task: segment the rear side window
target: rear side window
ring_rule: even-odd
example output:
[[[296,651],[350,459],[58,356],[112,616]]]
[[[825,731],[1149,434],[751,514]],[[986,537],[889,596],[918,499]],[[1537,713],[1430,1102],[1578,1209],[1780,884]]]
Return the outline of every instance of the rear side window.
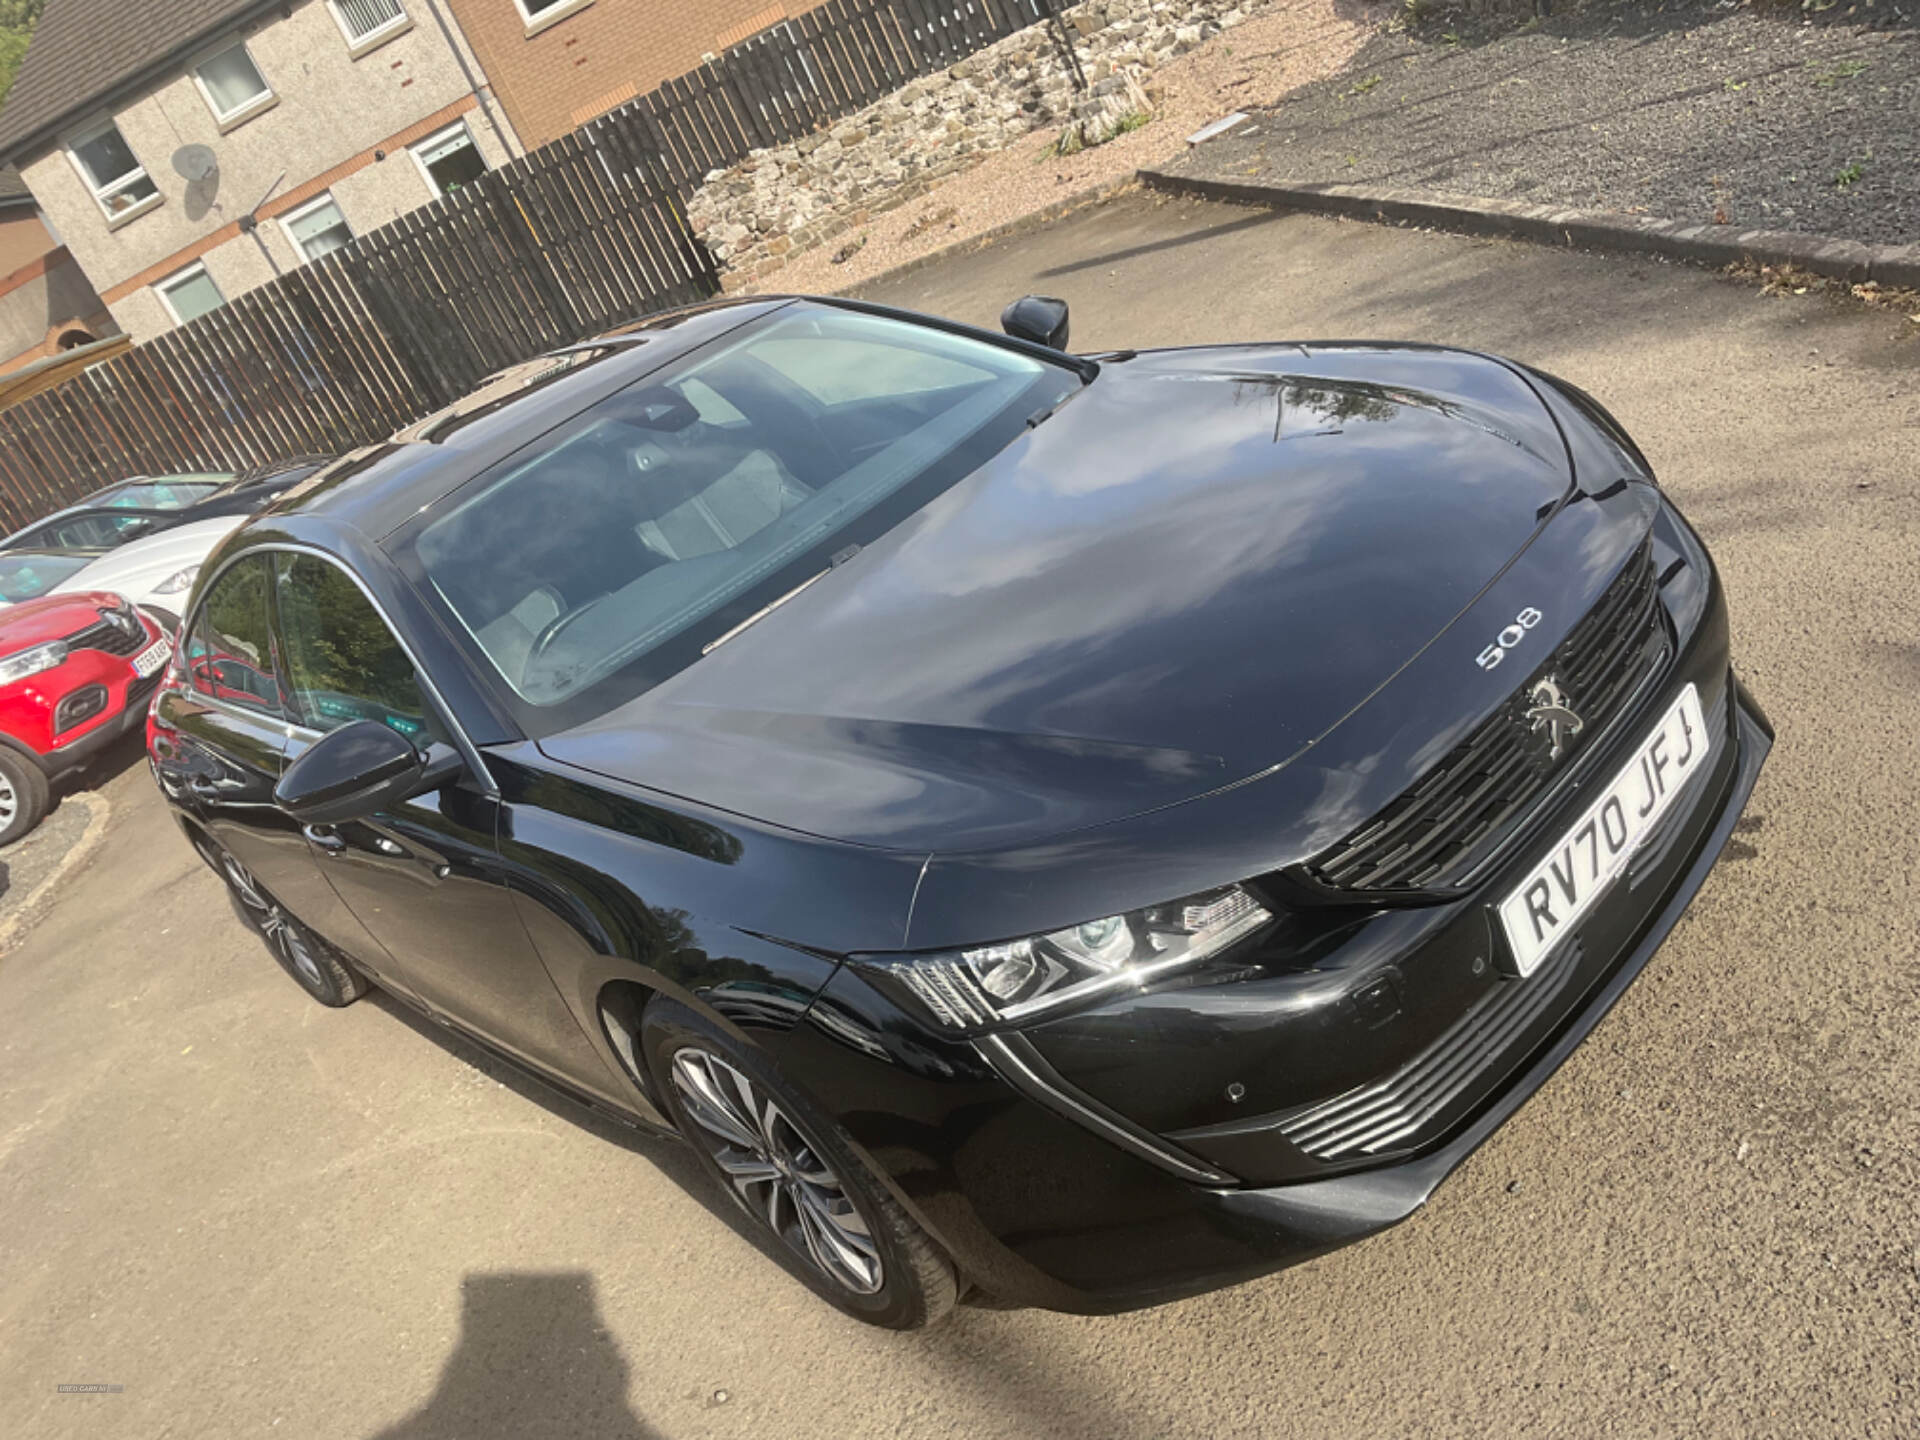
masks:
[[[300,724],[326,732],[356,720],[373,719],[420,743],[445,737],[432,719],[413,665],[402,646],[356,583],[335,565],[310,556],[278,556],[278,605],[291,699]]]
[[[215,700],[277,716],[282,714],[269,635],[268,608],[269,561],[263,554],[241,557],[221,575],[209,592],[196,621],[187,647],[187,670],[194,691]]]

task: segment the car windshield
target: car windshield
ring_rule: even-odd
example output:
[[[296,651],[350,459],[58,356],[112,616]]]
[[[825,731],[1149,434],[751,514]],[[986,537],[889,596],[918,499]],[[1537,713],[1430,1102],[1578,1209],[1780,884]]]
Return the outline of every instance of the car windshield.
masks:
[[[819,575],[845,546],[867,542],[1008,443],[1028,419],[1080,388],[1078,373],[1006,347],[902,321],[808,305],[790,309],[700,351],[668,377],[649,375],[545,436],[538,449],[457,492],[452,509],[423,528],[415,546],[424,576],[525,707],[565,707],[617,672],[631,694],[682,666],[793,586]]]
[[[12,544],[60,548],[111,549],[143,537],[174,522],[150,512],[128,512],[110,506],[61,514],[13,538]]]
[[[125,483],[100,493],[92,503],[103,507],[172,510],[184,508],[206,498],[233,478],[225,473],[207,473],[184,476],[159,477]]]
[[[81,555],[0,554],[0,601],[11,604],[37,598],[87,565],[93,557]]]

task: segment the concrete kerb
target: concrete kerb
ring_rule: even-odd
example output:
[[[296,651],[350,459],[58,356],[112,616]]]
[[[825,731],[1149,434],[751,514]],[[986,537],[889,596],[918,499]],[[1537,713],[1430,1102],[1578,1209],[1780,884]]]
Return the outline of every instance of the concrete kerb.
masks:
[[[1391,223],[1415,224],[1458,233],[1524,239],[1540,243],[1668,257],[1719,268],[1749,259],[1764,264],[1791,264],[1825,276],[1856,283],[1872,280],[1889,287],[1920,288],[1920,245],[1898,246],[1871,245],[1829,236],[1708,224],[1692,224],[1652,217],[1379,187],[1219,180],[1141,168],[1136,177],[1147,188],[1168,194]]]
[[[88,811],[89,820],[82,834],[53,869],[23,900],[9,907],[10,912],[0,924],[0,955],[4,955],[24,936],[45,908],[45,903],[56,888],[92,857],[104,837],[111,814],[111,806],[105,797],[95,792],[80,791],[63,798],[60,804],[77,806]]]

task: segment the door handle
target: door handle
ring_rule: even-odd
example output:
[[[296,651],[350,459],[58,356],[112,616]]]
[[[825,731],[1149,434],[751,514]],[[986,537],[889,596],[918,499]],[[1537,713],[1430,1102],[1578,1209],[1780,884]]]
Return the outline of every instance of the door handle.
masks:
[[[302,827],[303,835],[324,854],[330,857],[338,856],[346,850],[348,844],[331,825],[308,825]]]

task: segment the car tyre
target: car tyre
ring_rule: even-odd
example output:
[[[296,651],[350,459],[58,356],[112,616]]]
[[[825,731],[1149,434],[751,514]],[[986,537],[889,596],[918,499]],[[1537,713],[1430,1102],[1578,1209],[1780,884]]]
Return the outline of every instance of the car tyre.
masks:
[[[30,832],[46,814],[50,801],[50,785],[44,772],[30,760],[11,748],[0,747],[0,846],[10,844]]]
[[[885,1329],[912,1330],[934,1323],[954,1306],[958,1291],[956,1275],[947,1257],[856,1154],[846,1133],[781,1074],[769,1058],[694,1009],[663,996],[650,1001],[641,1019],[641,1048],[656,1093],[714,1181],[738,1204],[781,1263],[810,1289],[850,1316]]]
[[[250,927],[263,938],[278,964],[315,1000],[335,1009],[349,1004],[366,992],[370,983],[321,938],[287,912],[253,877],[236,857],[208,837],[195,836],[196,849],[224,882]]]

